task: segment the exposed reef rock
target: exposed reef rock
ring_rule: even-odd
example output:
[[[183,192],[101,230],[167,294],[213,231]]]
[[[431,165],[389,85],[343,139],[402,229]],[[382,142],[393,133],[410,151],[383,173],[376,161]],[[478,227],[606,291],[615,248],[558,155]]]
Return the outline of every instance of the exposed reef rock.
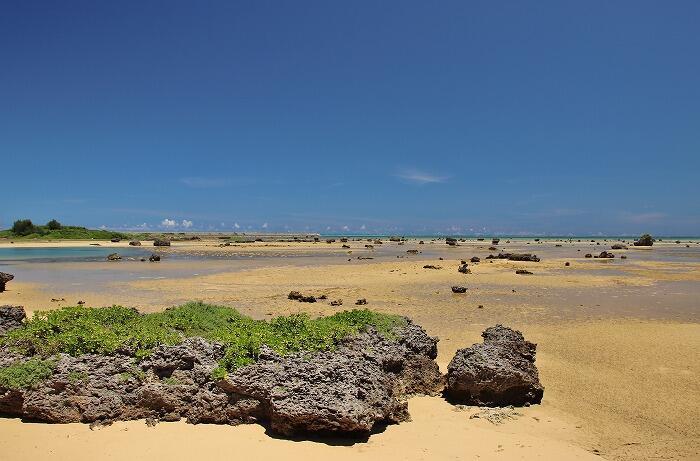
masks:
[[[505,259],[513,261],[525,261],[538,262],[541,260],[536,255],[530,254],[506,253],[500,253],[496,256],[492,255],[487,256],[486,259]]]
[[[634,246],[652,246],[654,242],[654,240],[652,236],[648,234],[643,234],[638,240],[633,243]]]
[[[158,346],[141,361],[129,355],[117,354],[110,355],[86,354],[75,357],[65,354],[54,356],[49,377],[28,388],[7,388],[0,384],[0,414],[53,423],[77,422],[103,424],[118,420],[141,419],[171,421],[185,419],[191,423],[237,424],[257,422],[269,426],[272,431],[283,435],[322,434],[368,434],[377,424],[396,423],[410,419],[405,397],[414,394],[438,394],[444,389],[444,378],[434,360],[437,354],[437,339],[429,337],[421,327],[409,322],[393,329],[391,335],[382,335],[370,327],[367,331],[341,340],[335,349],[311,354],[307,352],[282,356],[262,345],[256,361],[221,377],[215,371],[224,352],[223,345],[196,337],[186,339],[180,344]],[[31,359],[0,348],[0,367],[28,363]]]
[[[5,291],[6,285],[6,283],[14,279],[14,275],[8,273],[0,272],[0,292],[1,292]]]
[[[5,306],[0,306],[0,336],[4,335],[11,330],[12,330],[21,326],[23,321],[27,317],[23,308],[24,307],[18,306],[3,305]]]
[[[458,350],[448,367],[446,396],[455,402],[478,405],[494,406],[521,405],[542,402],[543,388],[539,381],[538,373],[535,363],[536,345],[525,340],[521,332],[499,325],[486,329],[482,334],[483,342],[464,349]]]
[[[153,246],[171,246],[171,242],[169,240],[161,239],[155,239],[153,243]]]

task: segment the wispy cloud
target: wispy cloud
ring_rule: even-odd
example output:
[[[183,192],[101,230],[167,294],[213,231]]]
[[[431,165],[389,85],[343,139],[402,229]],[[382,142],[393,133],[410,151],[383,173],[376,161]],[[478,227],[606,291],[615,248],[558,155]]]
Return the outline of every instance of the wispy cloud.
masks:
[[[186,177],[180,179],[180,182],[186,186],[192,188],[221,188],[226,187],[231,184],[231,181],[225,178],[197,177]]]
[[[659,212],[632,213],[626,212],[621,214],[621,218],[625,221],[638,224],[645,224],[656,223],[661,221],[667,218],[667,214]]]
[[[426,172],[415,169],[405,169],[399,171],[395,176],[409,183],[421,185],[433,183],[444,183],[448,181],[448,177],[444,176],[440,176]]]

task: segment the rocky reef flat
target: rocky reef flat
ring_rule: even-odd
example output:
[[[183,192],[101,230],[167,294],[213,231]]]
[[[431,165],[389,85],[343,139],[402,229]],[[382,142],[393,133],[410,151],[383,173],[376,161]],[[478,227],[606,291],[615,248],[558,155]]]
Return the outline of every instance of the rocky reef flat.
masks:
[[[240,424],[233,418],[222,424],[187,424],[190,414],[178,411],[180,388],[187,389],[190,370],[174,369],[171,376],[142,367],[148,356],[117,355],[136,365],[136,378],[129,378],[137,394],[151,388],[170,390],[172,406],[137,408],[148,422],[162,421],[154,429],[137,420],[73,424],[32,423],[27,417],[0,419],[0,451],[20,454],[18,459],[40,459],[53,455],[76,460],[101,458],[112,446],[122,459],[146,452],[154,444],[161,444],[159,455],[229,459],[243,454],[264,459],[378,459],[416,459],[425,451],[449,459],[511,459],[524,456],[552,459],[691,459],[698,451],[700,419],[695,376],[700,372],[697,297],[700,284],[700,248],[694,241],[655,241],[653,247],[635,246],[631,240],[504,239],[455,239],[454,245],[438,240],[349,239],[345,242],[229,242],[218,240],[173,241],[171,246],[157,247],[142,240],[143,251],[160,255],[158,263],[129,258],[129,242],[97,242],[124,257],[120,261],[15,262],[0,270],[15,276],[0,295],[0,305],[23,305],[30,319],[42,310],[78,306],[137,306],[140,312],[158,313],[194,298],[218,306],[234,306],[242,316],[260,320],[306,314],[311,319],[332,317],[360,302],[372,312],[410,318],[430,337],[440,337],[435,360],[446,388],[452,380],[460,396],[395,393],[394,410],[406,404],[410,420],[385,420],[387,405],[372,418],[372,429],[360,437],[326,434],[318,441],[313,432],[289,436],[273,429],[267,412],[256,414],[256,424]],[[525,342],[537,343],[536,367],[540,384],[545,388],[540,404],[533,404],[539,392],[527,373],[519,377],[529,396],[520,408],[497,403],[475,382],[459,381],[458,377],[488,376],[476,361],[461,365],[461,358],[482,357],[482,352],[513,356],[527,368],[528,346],[504,349],[481,334],[500,324],[521,331]],[[255,364],[286,363],[294,353],[272,351]],[[63,363],[80,363],[79,355],[64,352]],[[211,379],[207,385],[221,393],[224,381]],[[316,303],[288,299],[293,290]],[[57,388],[74,386],[65,373]],[[540,260],[504,257],[500,255],[533,255]],[[394,372],[381,372],[394,383],[401,383]],[[511,368],[488,368],[497,377]],[[246,368],[227,369],[229,379]],[[213,346],[222,339],[201,338]],[[485,359],[483,363],[504,363],[499,359]],[[95,242],[69,243],[88,246]],[[422,269],[428,264],[440,270]]]

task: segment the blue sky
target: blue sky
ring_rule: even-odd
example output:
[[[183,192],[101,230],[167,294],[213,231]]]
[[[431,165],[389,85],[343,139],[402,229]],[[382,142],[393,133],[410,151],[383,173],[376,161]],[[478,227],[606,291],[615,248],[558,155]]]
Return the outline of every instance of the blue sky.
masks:
[[[668,235],[700,235],[700,1],[503,1],[381,1],[255,1],[191,2],[5,1],[0,9],[0,175],[3,185],[0,224],[4,228],[20,217],[113,228],[188,229],[401,233],[612,234],[650,232]]]

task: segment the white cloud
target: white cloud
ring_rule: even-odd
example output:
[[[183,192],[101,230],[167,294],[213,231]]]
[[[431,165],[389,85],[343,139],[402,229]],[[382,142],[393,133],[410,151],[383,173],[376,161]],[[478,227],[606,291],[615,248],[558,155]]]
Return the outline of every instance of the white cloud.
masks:
[[[161,222],[161,226],[167,228],[172,228],[176,226],[178,226],[177,225],[176,221],[171,219],[166,218]]]
[[[446,182],[448,178],[443,176],[439,176],[419,170],[413,169],[400,170],[396,175],[399,178],[407,182],[420,185],[432,183],[442,183]]]
[[[105,230],[108,228],[104,225],[101,225],[99,228],[100,229]]]
[[[365,226],[364,224],[360,226],[360,230],[364,230],[362,231],[366,230],[366,224]]]
[[[150,227],[147,223],[144,223],[134,226],[138,229],[148,229]]]
[[[637,224],[648,224],[661,222],[667,218],[667,216],[665,213],[657,212],[635,213],[631,213],[627,212],[626,213],[622,213],[621,218],[625,221]]]
[[[268,227],[268,223],[266,222],[264,223],[263,223],[261,227],[264,229],[267,229]]]
[[[342,227],[343,231],[349,231],[349,227],[346,225]]]
[[[236,222],[237,223],[234,223],[233,227],[236,229],[240,229],[240,225]]]
[[[191,220],[189,220],[183,219],[181,225],[184,229],[188,229],[192,227],[193,223]]]

